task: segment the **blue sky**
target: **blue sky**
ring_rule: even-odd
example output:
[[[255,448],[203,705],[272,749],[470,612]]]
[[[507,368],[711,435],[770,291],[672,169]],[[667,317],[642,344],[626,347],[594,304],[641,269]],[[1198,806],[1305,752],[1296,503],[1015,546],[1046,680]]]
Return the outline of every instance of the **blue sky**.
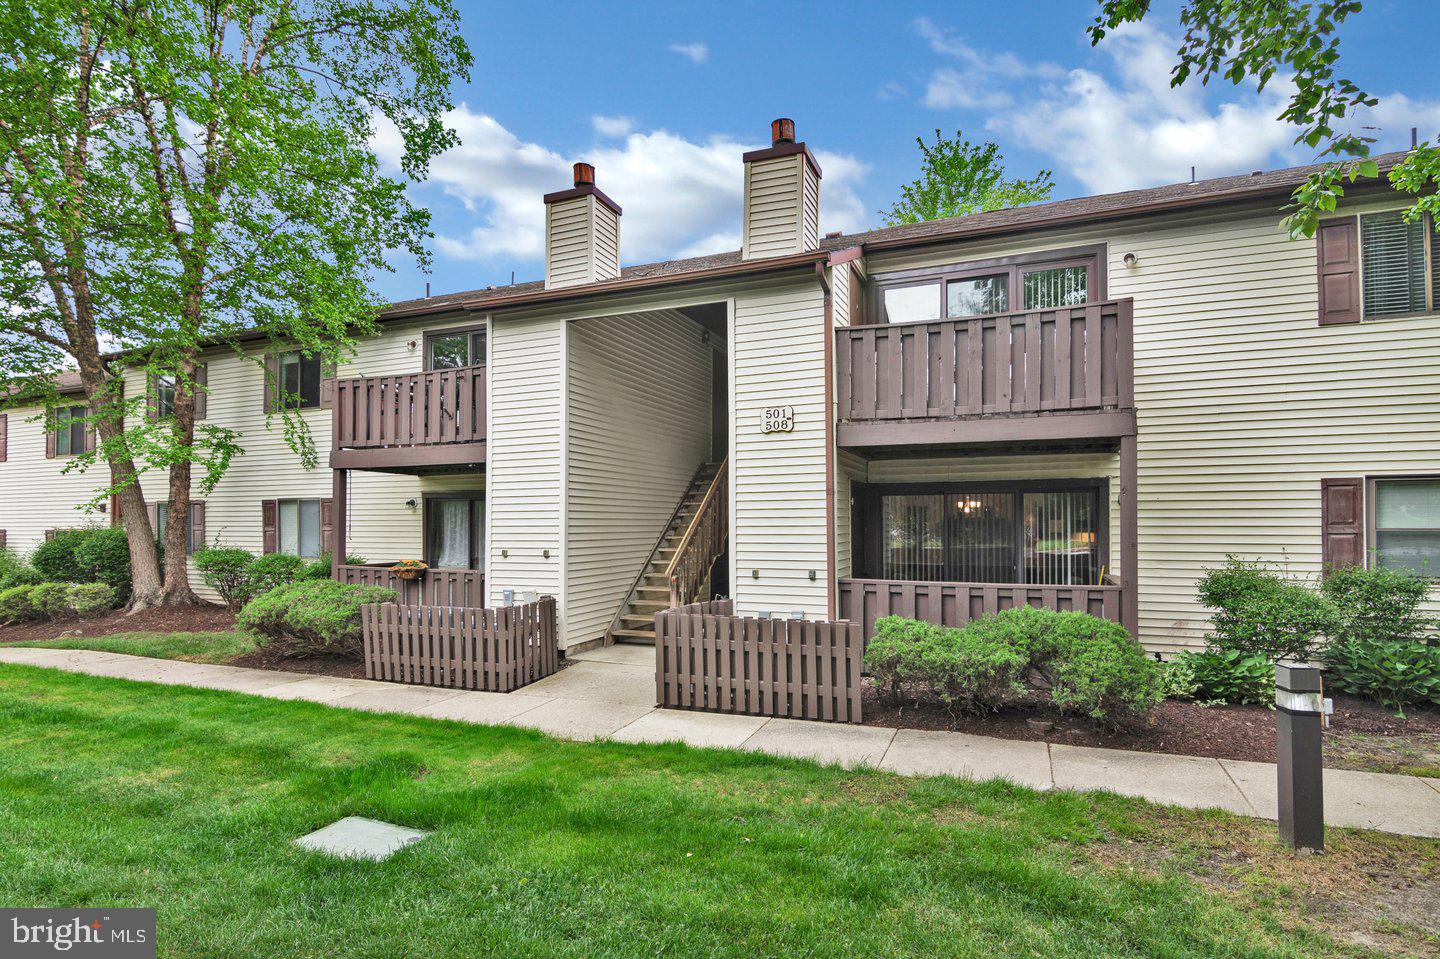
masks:
[[[497,3],[460,0],[465,33],[477,61],[470,83],[456,86],[454,124],[464,144],[439,159],[413,196],[433,211],[435,262],[429,279],[436,294],[541,277],[542,192],[568,187],[568,164],[581,159],[596,164],[598,185],[623,206],[622,257],[625,264],[739,248],[740,152],[767,144],[770,119],[789,115],[824,166],[822,219],[827,230],[869,228],[917,168],[914,138],[940,128],[999,143],[1013,174],[1053,169],[1059,198],[1187,180],[1192,163],[1203,177],[1309,161],[1307,152],[1292,147],[1293,132],[1275,122],[1285,90],[1188,85],[1177,93],[1167,87],[1179,26],[1175,7],[1161,1],[1144,26],[1091,48],[1083,34],[1095,5],[1075,0],[1008,0],[1004,4],[738,3],[685,6],[673,3]],[[1440,72],[1429,48],[1440,31],[1440,4],[1419,0],[1379,0],[1351,19],[1342,32],[1343,72],[1383,100],[1369,118],[1382,148],[1408,145],[1412,125],[1433,138],[1440,129]],[[393,300],[422,295],[427,277],[399,258],[395,275],[382,278],[378,291]],[[394,141],[382,131],[377,141],[382,157],[393,157]]]

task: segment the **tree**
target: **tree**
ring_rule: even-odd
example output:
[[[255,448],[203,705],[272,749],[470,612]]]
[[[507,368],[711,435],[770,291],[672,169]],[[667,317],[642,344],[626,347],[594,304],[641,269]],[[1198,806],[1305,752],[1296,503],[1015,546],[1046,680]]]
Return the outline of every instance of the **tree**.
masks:
[[[457,140],[442,124],[452,78],[467,76],[471,60],[449,0],[0,0],[0,34],[10,54],[0,66],[0,290],[10,308],[0,319],[7,379],[39,388],[63,364],[78,366],[100,442],[67,468],[109,464],[110,480],[94,501],[117,494],[130,545],[136,587],[132,608],[192,601],[186,571],[183,522],[167,523],[162,579],[139,478],[150,469],[167,472],[170,515],[186,517],[196,466],[202,495],[212,489],[240,448],[233,432],[195,422],[200,350],[221,348],[263,365],[254,347],[298,349],[333,366],[370,329],[379,303],[368,287],[392,251],[405,251],[427,265],[428,215],[406,200],[405,180],[422,178],[430,160]],[[146,396],[119,389],[126,369],[174,382],[167,416],[146,417]],[[281,400],[276,417],[308,466],[315,463],[314,447],[281,384],[270,384]],[[403,147],[402,177],[384,176],[370,145],[381,123],[396,131]]]
[[[1299,128],[1295,142],[1317,150],[1326,165],[1296,191],[1286,219],[1293,235],[1313,235],[1322,216],[1334,211],[1348,183],[1380,176],[1379,164],[1370,157],[1373,139],[1344,124],[1379,101],[1337,72],[1340,51],[1337,30],[1349,16],[1362,10],[1359,0],[1187,0],[1179,13],[1185,32],[1170,82],[1176,87],[1195,77],[1203,84],[1218,76],[1237,84],[1252,78],[1262,90],[1279,72],[1293,82],[1294,92],[1278,118]],[[1427,140],[1413,149],[1386,174],[1394,188],[1418,196],[1409,216],[1440,213],[1440,198],[1433,189],[1440,180],[1440,147]],[[1150,11],[1150,0],[1099,0],[1100,12],[1088,31],[1094,44],[1123,24],[1142,21]]]
[[[958,130],[954,138],[945,138],[937,128],[935,145],[928,145],[920,138],[915,139],[922,156],[921,177],[901,188],[901,199],[882,215],[889,226],[961,216],[966,214],[1018,206],[1047,199],[1054,188],[1051,172],[1043,169],[1032,179],[1006,179],[1003,159],[995,143],[972,144]]]

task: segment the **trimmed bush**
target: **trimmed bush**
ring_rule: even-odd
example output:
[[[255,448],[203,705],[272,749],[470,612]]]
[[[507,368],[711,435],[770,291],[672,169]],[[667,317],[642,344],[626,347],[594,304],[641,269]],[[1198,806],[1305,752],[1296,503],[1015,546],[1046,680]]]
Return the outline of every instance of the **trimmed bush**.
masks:
[[[295,582],[299,577],[306,561],[297,556],[283,553],[271,553],[256,557],[248,568],[252,582],[250,595],[256,597],[279,586]]]
[[[76,551],[89,535],[89,529],[57,530],[53,536],[36,547],[31,554],[30,563],[43,577],[46,582],[83,582],[88,580],[89,574],[76,555]]]
[[[1322,583],[1322,591],[1331,603],[1335,616],[1332,638],[1338,642],[1390,642],[1420,640],[1435,623],[1422,609],[1429,591],[1429,583],[1411,571],[1382,567],[1368,568],[1348,567],[1332,570]]]
[[[1120,624],[1079,612],[1056,612],[1050,638],[1052,646],[1048,659],[1040,668],[1049,675],[1051,700],[1062,713],[1079,713],[1106,724],[1148,715],[1162,698],[1160,668]]]
[[[360,607],[368,603],[393,602],[397,598],[394,590],[377,586],[356,586],[325,580],[305,580],[279,586],[251,600],[243,609],[238,619],[239,625],[259,636],[263,645],[272,645],[285,655],[302,656],[334,655],[357,659],[362,657]]]
[[[111,585],[102,582],[74,584],[69,587],[69,606],[82,617],[100,616],[114,608],[118,604],[115,592]]]
[[[207,547],[195,551],[193,561],[203,583],[218,593],[229,609],[238,611],[255,595],[255,584],[252,570],[257,557],[244,549],[236,548]]]
[[[11,623],[22,622],[33,619],[38,616],[31,598],[36,584],[21,584],[0,590],[0,622]]]
[[[1215,610],[1211,617],[1213,632],[1211,641],[1214,648],[1238,653],[1242,658],[1262,654],[1272,663],[1280,659],[1310,660],[1323,638],[1331,634],[1336,622],[1335,610],[1327,598],[1304,584],[1288,580],[1266,563],[1246,561],[1230,556],[1223,567],[1206,571],[1198,586],[1199,597],[1205,605]]]
[[[25,563],[18,553],[12,549],[0,547],[0,581],[16,571],[25,567]]]
[[[84,577],[84,581],[107,584],[113,592],[116,604],[128,601],[132,584],[129,542],[122,527],[96,527],[81,531],[83,535],[74,548],[74,558]]]
[[[1440,648],[1415,640],[1355,639],[1333,642],[1326,652],[1326,662],[1333,684],[1343,691],[1375,700],[1403,715],[1404,706],[1422,703],[1440,705]]]
[[[26,566],[21,566],[0,577],[0,590],[4,590],[19,586],[35,585],[45,581],[43,576],[33,568]]]
[[[934,624],[895,616],[876,619],[873,637],[866,646],[864,664],[874,683],[884,696],[897,704],[903,697],[903,684],[918,680],[920,676],[920,655],[923,647],[938,641],[940,628]]]
[[[1268,655],[1261,653],[1247,655],[1236,650],[1210,649],[1201,652],[1184,652],[1176,659],[1178,664],[1171,669],[1185,669],[1194,688],[1192,697],[1202,703],[1217,704],[1221,703],[1234,704],[1254,703],[1273,707],[1275,692],[1274,662]]]
[[[37,617],[57,619],[72,611],[70,597],[73,584],[61,582],[47,582],[30,587],[30,602]]]
[[[993,711],[1003,705],[1007,699],[1022,695],[1028,690],[1023,678],[1030,664],[1029,655],[1021,648],[1000,638],[993,637],[980,630],[940,629],[937,641],[920,644],[918,668],[927,684],[947,707],[973,712]]]

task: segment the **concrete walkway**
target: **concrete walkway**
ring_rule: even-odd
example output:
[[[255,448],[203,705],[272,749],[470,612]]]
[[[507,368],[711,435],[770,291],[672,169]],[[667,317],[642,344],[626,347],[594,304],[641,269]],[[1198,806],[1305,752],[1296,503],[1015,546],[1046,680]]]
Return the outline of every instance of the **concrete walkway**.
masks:
[[[220,689],[282,699],[301,699],[339,707],[403,713],[484,724],[512,724],[576,740],[603,738],[627,742],[679,741],[696,746],[749,749],[852,766],[869,765],[907,775],[945,774],[980,779],[999,777],[1038,789],[1104,789],[1161,803],[1200,808],[1218,807],[1238,814],[1273,819],[1276,815],[1275,767],[1270,764],[996,739],[946,731],[903,730],[655,708],[654,653],[649,647],[617,646],[576,654],[567,668],[514,694],[484,693],[154,659],[103,652],[33,648],[0,648],[0,660],[110,677]],[[1324,776],[1327,823],[1440,838],[1440,780],[1329,769]]]

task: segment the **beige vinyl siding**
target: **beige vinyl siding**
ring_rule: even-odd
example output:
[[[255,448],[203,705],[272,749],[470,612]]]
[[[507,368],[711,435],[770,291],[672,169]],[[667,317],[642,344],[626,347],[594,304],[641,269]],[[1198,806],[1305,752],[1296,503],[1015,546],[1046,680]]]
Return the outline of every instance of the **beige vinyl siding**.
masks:
[[[782,615],[799,610],[814,620],[828,615],[827,581],[830,574],[825,496],[826,440],[824,390],[826,375],[824,338],[831,335],[825,324],[822,289],[813,276],[755,286],[735,298],[732,334],[732,408],[734,416],[732,455],[732,588],[738,614],[749,615],[767,611]],[[762,409],[793,405],[796,425],[793,432],[760,433]]]
[[[819,246],[820,194],[820,178],[802,155],[800,169],[802,187],[801,228],[802,250],[816,250]]]
[[[73,457],[45,458],[46,434],[42,408],[37,407],[18,407],[3,411],[7,417],[6,461],[0,462],[0,530],[5,530],[7,547],[23,555],[44,541],[44,534],[49,530],[110,523],[110,513],[86,512],[83,506],[109,485],[109,469],[104,463],[97,463],[83,473],[73,469],[66,474],[65,467],[75,461]],[[64,398],[64,405],[84,405],[84,395]]]
[[[710,449],[711,347],[701,342],[703,328],[678,312],[665,310],[572,322],[568,334],[568,423],[566,555],[566,646],[602,638],[699,466],[706,460]]]
[[[596,279],[594,264],[594,209],[597,205],[592,196],[583,196],[573,199],[547,204],[546,263],[545,288],[558,288],[590,282]]]
[[[563,586],[563,517],[566,329],[562,319],[501,319],[491,324],[490,345],[488,455],[488,540],[487,587],[491,605],[501,604],[504,589],[556,596],[559,603],[559,626],[563,634],[566,622]]]
[[[850,314],[852,285],[858,281],[853,273],[851,263],[843,263],[831,269],[829,275],[831,285],[832,317],[834,325],[838,327],[849,326],[852,321]]]
[[[594,280],[600,281],[618,278],[620,274],[620,255],[619,251],[620,233],[620,217],[606,205],[591,198],[591,209],[594,220]]]
[[[868,466],[866,459],[847,450],[838,451],[836,459],[837,479],[836,483],[835,548],[834,566],[836,579],[851,577],[852,573],[853,543],[852,539],[853,485],[855,481],[865,482]]]
[[[784,255],[802,252],[804,239],[802,228],[804,213],[802,170],[805,165],[803,154],[745,163],[743,255],[746,259]]]

